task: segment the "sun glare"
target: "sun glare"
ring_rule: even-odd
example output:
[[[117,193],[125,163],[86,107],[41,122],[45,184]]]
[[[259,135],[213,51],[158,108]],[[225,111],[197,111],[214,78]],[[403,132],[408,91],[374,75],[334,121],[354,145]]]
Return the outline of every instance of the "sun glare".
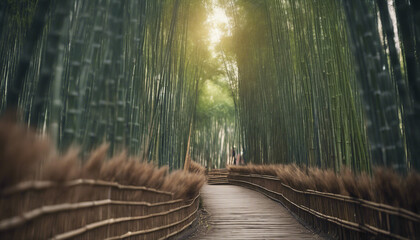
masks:
[[[220,41],[221,39],[224,35],[229,33],[229,19],[226,14],[224,9],[223,9],[218,6],[217,5],[215,0],[212,0],[210,6],[209,5],[210,13],[208,17],[207,22],[209,26],[209,35],[210,47],[209,45],[210,50],[214,53],[215,47]]]

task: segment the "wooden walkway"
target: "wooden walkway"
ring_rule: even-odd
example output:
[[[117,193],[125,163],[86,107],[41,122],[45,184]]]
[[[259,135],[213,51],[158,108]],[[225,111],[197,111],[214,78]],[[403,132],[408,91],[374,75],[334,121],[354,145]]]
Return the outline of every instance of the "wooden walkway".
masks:
[[[210,217],[209,221],[210,229],[206,235],[201,237],[201,239],[322,239],[321,237],[307,229],[302,225],[282,206],[259,193],[242,187],[230,185],[205,185],[201,192],[204,208],[210,213]]]

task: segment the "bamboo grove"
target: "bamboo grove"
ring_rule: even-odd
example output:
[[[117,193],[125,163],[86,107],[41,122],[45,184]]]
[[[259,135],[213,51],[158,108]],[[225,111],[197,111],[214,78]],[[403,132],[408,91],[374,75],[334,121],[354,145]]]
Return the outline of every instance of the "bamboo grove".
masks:
[[[22,112],[24,120],[41,131],[50,133],[60,149],[65,149],[74,144],[81,145],[85,153],[104,141],[110,143],[111,153],[126,147],[132,154],[139,154],[162,165],[169,165],[171,169],[182,166],[198,97],[198,90],[202,84],[205,48],[202,37],[196,33],[203,23],[203,4],[197,1],[163,0],[136,1],[100,0],[87,1],[77,0],[68,1],[27,0],[3,2],[1,10],[2,31],[1,40],[1,110],[18,105]]]
[[[235,139],[235,111],[229,88],[225,82],[217,80],[220,75],[215,75],[212,79],[212,81],[208,81],[203,87],[198,102],[195,130],[192,136],[191,155],[194,160],[210,168],[223,168],[228,163],[228,159],[231,158],[231,149],[237,145],[237,139]],[[218,72],[220,73],[220,68]]]
[[[369,171],[376,166],[388,166],[402,173],[420,167],[420,2],[412,0],[149,0],[88,0],[9,0],[0,2],[0,78],[0,112],[18,107],[24,121],[41,132],[49,134],[59,149],[64,150],[74,144],[81,145],[84,154],[105,141],[110,143],[110,154],[123,149],[172,169],[181,168],[185,159],[191,158],[210,168],[225,167],[233,147],[245,157],[245,161],[258,164],[273,163],[294,163],[339,171],[345,165],[356,171]],[[223,37],[212,51],[209,47],[208,16],[215,4],[224,10],[230,20]]]
[[[410,169],[419,169],[419,115],[419,47],[420,31],[419,20],[420,14],[418,1],[354,0],[332,0],[320,1],[290,0],[257,1],[227,0],[222,1],[233,21],[233,34],[225,38],[221,49],[227,54],[226,61],[237,65],[237,80],[234,76],[230,79],[237,82],[236,96],[242,146],[248,153],[249,161],[260,164],[269,163],[295,163],[302,165],[339,170],[345,165],[356,171],[370,171],[373,166],[381,165],[390,167],[403,173]],[[392,22],[390,8],[396,11],[396,28]],[[395,31],[401,41],[395,41]]]

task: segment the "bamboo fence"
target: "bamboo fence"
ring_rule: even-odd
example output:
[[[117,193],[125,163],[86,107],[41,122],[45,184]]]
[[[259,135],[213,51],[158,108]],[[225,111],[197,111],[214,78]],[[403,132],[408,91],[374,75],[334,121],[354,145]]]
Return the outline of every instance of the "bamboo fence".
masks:
[[[227,169],[213,169],[207,171],[207,183],[210,185],[224,184],[228,184],[228,175],[229,173]]]
[[[272,199],[281,203],[305,222],[315,228],[328,233],[330,235],[342,239],[420,239],[420,215],[401,208],[398,208],[387,205],[341,195],[321,192],[311,190],[301,191],[295,189],[283,183],[275,177],[255,174],[244,175],[240,174],[230,173],[228,177],[229,183],[246,187],[260,192]]]
[[[70,182],[60,183],[41,181],[25,182],[3,191],[0,196],[0,239],[133,239],[164,239],[179,233],[189,226],[194,222],[199,205],[199,194],[191,199],[174,199],[172,193],[144,187],[122,185],[117,183],[94,180],[79,179]]]

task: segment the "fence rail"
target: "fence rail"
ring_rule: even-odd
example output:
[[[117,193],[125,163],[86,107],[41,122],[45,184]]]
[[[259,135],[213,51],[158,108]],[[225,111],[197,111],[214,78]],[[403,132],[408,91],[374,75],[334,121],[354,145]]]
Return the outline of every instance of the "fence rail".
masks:
[[[228,177],[229,183],[246,187],[259,191],[272,199],[280,202],[307,223],[318,229],[322,230],[333,236],[343,239],[367,239],[372,238],[385,239],[389,238],[398,239],[420,239],[420,215],[407,210],[364,200],[336,194],[318,192],[310,190],[304,191],[297,190],[283,183],[277,178],[270,176],[259,175],[255,174],[245,175],[230,173]]]
[[[199,204],[199,195],[187,200],[173,199],[173,193],[142,187],[123,185],[117,183],[82,179],[69,182],[61,183],[35,181],[23,183],[0,193],[0,239],[44,239],[48,238],[57,239],[152,239],[167,238],[180,232],[192,224],[195,220]]]
[[[228,184],[228,175],[229,173],[227,169],[212,169],[207,172],[207,183],[211,185],[220,184]]]

